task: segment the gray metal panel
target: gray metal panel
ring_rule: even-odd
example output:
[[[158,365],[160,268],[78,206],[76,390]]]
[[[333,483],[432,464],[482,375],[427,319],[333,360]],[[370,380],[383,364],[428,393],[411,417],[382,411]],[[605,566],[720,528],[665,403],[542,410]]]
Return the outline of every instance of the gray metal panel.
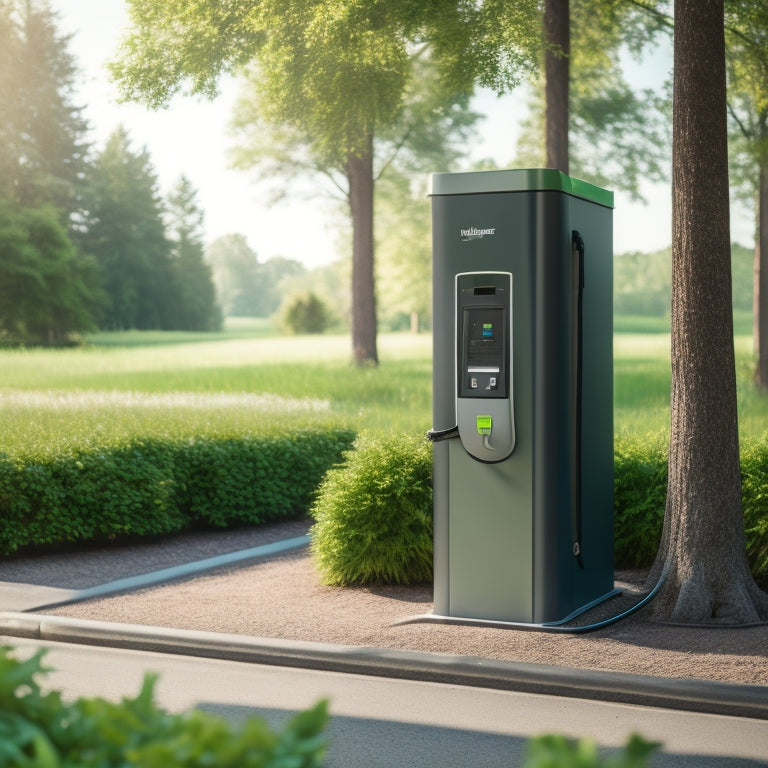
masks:
[[[449,568],[449,490],[450,465],[449,441],[445,440],[433,444],[433,540],[434,544],[433,573],[433,590],[434,612],[438,615],[450,615]]]
[[[531,529],[532,523],[530,492],[530,465],[524,456],[498,464],[482,464],[468,455],[458,440],[450,440],[449,510],[450,520],[449,561],[450,609],[447,615],[494,620],[531,622],[533,613]]]
[[[559,171],[550,169],[515,169],[478,172],[452,173],[443,173],[431,174],[429,195],[463,195],[472,194],[522,192],[542,190],[551,190],[566,191],[570,189],[569,177]]]

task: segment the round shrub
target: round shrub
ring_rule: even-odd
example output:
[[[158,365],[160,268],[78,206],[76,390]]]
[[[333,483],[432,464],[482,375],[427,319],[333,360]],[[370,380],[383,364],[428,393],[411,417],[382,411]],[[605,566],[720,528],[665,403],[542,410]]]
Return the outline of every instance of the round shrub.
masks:
[[[281,310],[282,325],[294,334],[322,334],[330,325],[332,318],[331,312],[327,305],[311,291],[291,295]]]
[[[344,463],[326,473],[311,512],[316,521],[311,530],[311,548],[324,583],[331,585],[405,584],[431,581],[432,575],[432,448],[424,439],[402,434],[363,434],[357,438],[351,451],[346,452]]]

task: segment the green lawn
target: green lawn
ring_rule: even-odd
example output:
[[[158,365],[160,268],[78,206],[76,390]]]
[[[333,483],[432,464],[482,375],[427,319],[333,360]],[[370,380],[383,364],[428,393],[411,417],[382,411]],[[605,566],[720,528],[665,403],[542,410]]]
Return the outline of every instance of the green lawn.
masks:
[[[132,435],[238,434],[286,429],[309,424],[339,424],[357,429],[388,428],[419,434],[431,427],[431,337],[426,334],[382,334],[379,339],[380,367],[359,369],[350,365],[350,346],[348,336],[277,337],[264,321],[230,321],[225,332],[218,334],[142,333],[102,333],[92,336],[84,347],[62,350],[26,349],[0,351],[0,449],[11,453],[117,441]],[[670,380],[669,337],[662,326],[650,326],[655,332],[617,332],[615,336],[615,424],[617,432],[663,432],[667,429]],[[768,415],[768,400],[754,393],[751,383],[752,368],[751,337],[736,336],[741,428],[745,436],[763,436]],[[637,320],[616,327],[643,327]]]

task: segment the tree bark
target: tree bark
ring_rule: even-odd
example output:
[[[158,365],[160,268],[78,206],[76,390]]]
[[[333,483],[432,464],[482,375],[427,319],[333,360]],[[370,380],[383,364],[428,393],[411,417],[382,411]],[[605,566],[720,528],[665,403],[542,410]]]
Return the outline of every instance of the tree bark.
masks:
[[[546,115],[545,120],[546,166],[569,174],[569,73],[570,31],[569,0],[546,0],[544,16],[545,54],[545,103]]]
[[[364,153],[350,155],[347,160],[346,170],[349,186],[349,201],[352,224],[352,294],[351,327],[353,358],[355,364],[361,366],[378,364],[377,345],[377,325],[375,296],[373,214],[374,190],[373,165],[373,140],[371,135]]]
[[[755,383],[759,389],[768,390],[768,326],[768,276],[768,164],[760,162],[756,224],[756,239],[754,261],[754,280],[753,317],[754,348],[757,356]]]
[[[768,596],[756,587],[747,565],[741,498],[732,308],[723,0],[675,0],[673,140],[672,387],[668,493],[661,547],[648,583],[663,574],[665,582],[651,609],[659,619],[688,623],[745,623],[768,618]]]

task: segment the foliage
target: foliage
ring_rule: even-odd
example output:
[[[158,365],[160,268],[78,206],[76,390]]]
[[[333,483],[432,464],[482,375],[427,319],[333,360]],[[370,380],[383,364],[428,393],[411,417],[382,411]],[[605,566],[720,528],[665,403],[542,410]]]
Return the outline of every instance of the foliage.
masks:
[[[309,291],[288,296],[280,312],[280,326],[295,334],[322,334],[332,321],[330,308],[313,292]]]
[[[96,264],[91,258],[77,252],[54,210],[48,207],[34,208],[3,205],[0,201],[0,338],[15,343],[56,345],[69,342],[72,335],[95,329],[95,315],[103,298],[99,285]]]
[[[568,84],[568,107],[569,170],[572,175],[588,179],[597,184],[622,190],[640,199],[642,182],[663,181],[668,177],[670,99],[665,84],[656,90],[632,88],[623,75],[622,58],[628,54],[637,59],[657,42],[659,35],[667,26],[656,15],[646,13],[635,4],[614,0],[596,3],[591,0],[570,0],[570,76]],[[530,114],[522,123],[523,129],[518,142],[516,163],[536,167],[544,164],[545,109],[543,67],[531,77]]]
[[[746,550],[751,569],[756,581],[764,590],[768,592],[768,515],[766,511],[768,507],[768,444],[764,441],[751,440],[742,445],[741,455],[742,498],[745,526]]]
[[[262,438],[219,440],[196,440],[177,454],[176,467],[178,481],[183,489],[178,494],[178,507],[188,519],[219,527],[256,523],[295,516],[306,512],[326,471],[340,461],[343,451],[349,447],[354,435],[348,430],[305,430]]]
[[[86,164],[85,135],[88,127],[80,106],[74,104],[77,72],[73,56],[68,49],[69,38],[58,34],[55,26],[56,18],[48,3],[32,3],[21,0],[6,0],[0,4],[0,155],[0,197],[8,198],[25,207],[36,208],[47,204],[67,214],[77,211],[80,180]]]
[[[671,247],[651,253],[632,253],[618,254],[614,259],[614,314],[621,316],[630,315],[669,316],[671,303]],[[753,255],[752,251],[734,242],[731,246],[731,262],[734,311],[752,313],[752,293]]]
[[[336,585],[405,584],[429,581],[432,575],[432,534],[431,449],[425,440],[402,434],[368,434],[358,437],[352,451],[346,452],[344,464],[328,471],[311,511],[316,521],[311,531],[313,553],[325,583]]]
[[[132,27],[111,70],[126,97],[161,107],[178,91],[213,96],[220,73],[239,69],[247,72],[251,92],[235,123],[248,139],[235,164],[247,168],[265,159],[290,175],[307,168],[329,177],[348,200],[352,229],[352,348],[356,364],[377,364],[373,226],[374,184],[381,171],[374,172],[375,148],[384,138],[390,158],[411,143],[418,156],[443,148],[450,128],[467,124],[466,107],[476,77],[496,77],[505,84],[515,82],[519,69],[531,63],[530,47],[539,48],[537,1],[523,0],[511,6],[498,0],[475,4],[443,0],[426,5],[409,2],[393,6],[345,0],[274,0],[257,4],[240,1],[219,7],[201,3],[159,3],[154,0],[130,0],[129,7]],[[429,47],[440,75],[422,80],[416,77],[419,64],[430,59]],[[265,129],[280,143],[262,141]],[[428,93],[428,98],[413,98],[415,92]]]
[[[262,718],[252,715],[236,728],[220,716],[200,710],[172,714],[158,707],[153,697],[158,676],[147,674],[138,694],[115,703],[99,698],[80,698],[66,703],[57,689],[43,693],[41,679],[49,669],[43,665],[44,649],[21,661],[9,646],[0,647],[0,768],[25,765],[58,768],[75,765],[84,768],[117,768],[128,765],[138,768],[204,768],[214,765],[220,768],[321,768],[328,742],[324,732],[329,719],[327,700],[321,700],[312,708],[299,712],[276,733]],[[529,742],[523,768],[645,768],[649,756],[660,746],[633,733],[621,753],[603,758],[595,742],[587,739],[574,740],[558,735],[538,736]]]
[[[661,745],[657,742],[649,742],[635,733],[630,736],[622,752],[615,756],[603,757],[596,742],[590,739],[573,740],[561,735],[550,734],[538,737],[529,742],[523,768],[643,768],[648,764],[648,760]]]
[[[325,477],[311,511],[315,519],[312,548],[325,581],[330,584],[409,583],[430,578],[427,564],[431,562],[431,495],[426,492],[424,483],[431,488],[431,454],[423,440],[392,433],[385,435],[363,435],[355,441],[354,450],[346,454],[345,464],[331,470]],[[655,558],[661,537],[667,492],[667,447],[664,435],[650,433],[643,436],[621,436],[616,440],[614,466],[614,537],[615,560],[620,567],[649,567]],[[768,498],[768,443],[751,441],[742,453],[742,493],[748,557],[754,578],[762,588],[768,588],[768,517],[765,513],[765,503]]]
[[[255,451],[253,439],[278,441],[299,432],[374,429],[421,434],[430,427],[431,375],[429,334],[383,334],[381,366],[376,370],[349,367],[346,338],[326,334],[321,345],[311,337],[268,337],[260,321],[230,321],[224,334],[185,334],[165,332],[103,333],[93,337],[96,345],[67,350],[17,349],[0,351],[0,488],[21,477],[48,506],[61,504],[59,481],[50,485],[50,466],[60,458],[75,481],[74,455],[85,456],[106,477],[99,463],[114,453],[127,462],[126,445],[173,447],[173,484],[159,485],[171,473],[167,458],[151,459],[150,489],[127,487],[135,502],[155,489],[178,505],[194,466],[201,467],[197,495],[200,515],[211,514],[223,503],[231,483],[240,508],[227,507],[223,516],[237,522],[250,492],[224,473],[229,462],[250,477],[256,458],[241,470],[237,444],[243,443],[243,455]],[[616,561],[631,564],[649,556],[659,538],[664,505],[670,381],[668,325],[618,319],[616,325],[634,330],[615,337]],[[736,338],[742,444],[743,499],[750,560],[757,577],[768,585],[762,558],[767,550],[762,479],[766,461],[749,447],[763,442],[768,403],[752,386],[753,364],[750,337]],[[177,515],[172,506],[153,512],[152,525],[170,525]],[[23,515],[28,496],[22,496],[13,514]],[[110,501],[113,517],[121,500]],[[647,538],[636,538],[635,531],[647,531]],[[91,484],[83,495],[94,495]],[[8,536],[24,535],[16,528]]]
[[[282,286],[288,278],[306,274],[304,266],[297,261],[283,257],[274,257],[262,264],[258,260],[257,254],[249,246],[245,237],[239,234],[221,236],[213,241],[206,250],[206,259],[212,268],[218,303],[225,316],[252,317],[268,317],[278,309],[281,302]]]
[[[414,192],[412,176],[393,169],[378,183],[376,195],[376,212],[377,232],[383,233],[377,237],[377,305],[381,320],[393,328],[410,327],[411,315],[417,315],[421,329],[431,326],[431,274],[432,262],[430,212],[430,203],[422,188]]]
[[[167,216],[170,224],[171,258],[174,297],[177,303],[173,312],[174,320],[173,327],[180,330],[220,330],[222,323],[221,313],[217,304],[211,268],[204,260],[203,229],[204,214],[197,204],[197,193],[188,178],[183,175],[167,198]]]
[[[667,486],[667,446],[661,435],[648,434],[644,436],[623,437],[616,441],[614,452],[614,547],[616,563],[622,566],[647,566],[652,563],[658,549],[664,517]]]
[[[0,768],[28,765],[62,768],[69,766],[108,768],[130,765],[139,768],[166,766],[237,768],[319,768],[326,749],[326,739],[323,732],[328,720],[327,701],[320,701],[312,708],[297,714],[277,733],[263,720],[253,715],[238,727],[233,727],[222,717],[199,710],[181,714],[169,713],[156,705],[154,698],[155,676],[146,674],[138,696],[113,703],[101,698],[81,698],[66,703],[58,691],[43,692],[38,680],[47,670],[42,663],[43,651],[36,652],[31,658],[21,661],[14,657],[7,646],[0,649]]]
[[[251,524],[298,515],[307,511],[325,471],[340,460],[342,451],[351,445],[353,433],[342,430],[306,429],[273,436],[228,439],[203,438],[188,440],[135,439],[124,444],[95,446],[66,453],[9,456],[0,454],[0,554],[10,554],[20,549],[70,542],[101,541],[128,535],[150,536],[174,532],[197,525],[212,526]]]
[[[170,311],[174,304],[170,245],[165,232],[162,201],[159,194],[157,179],[146,149],[133,152],[127,131],[121,127],[114,131],[89,170],[86,197],[88,214],[81,240],[83,249],[94,255],[103,273],[104,284],[110,301],[100,326],[111,329],[147,328],[174,328]]]
[[[734,155],[731,160],[741,169],[735,176],[735,186],[752,202],[756,201],[759,171],[768,168],[768,75],[768,55],[766,51],[766,38],[768,34],[768,11],[763,4],[736,0],[728,0],[725,5],[726,11],[726,38],[728,57],[728,97]]]

